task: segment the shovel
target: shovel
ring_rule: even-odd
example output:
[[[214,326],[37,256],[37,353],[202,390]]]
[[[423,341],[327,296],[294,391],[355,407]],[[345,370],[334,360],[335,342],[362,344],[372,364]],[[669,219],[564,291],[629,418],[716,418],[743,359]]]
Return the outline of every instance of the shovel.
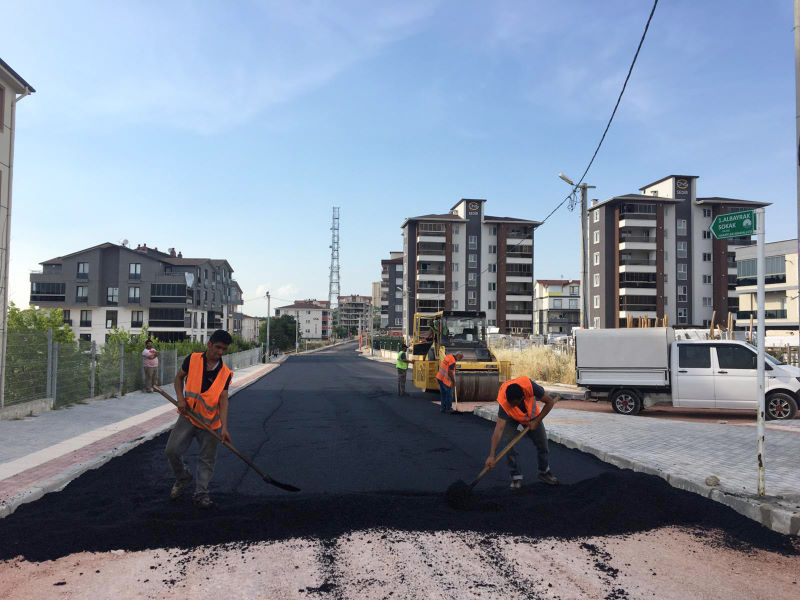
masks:
[[[300,489],[291,485],[277,481],[261,471],[258,467],[242,454],[229,442],[224,441],[215,431],[206,425],[199,416],[187,407],[183,416],[189,416],[193,417],[195,422],[200,424],[202,428],[210,433],[235,454],[240,458],[252,469],[261,476],[265,482],[284,490],[292,492],[299,492]],[[164,391],[154,384],[153,389],[159,393],[177,407],[178,405],[177,401]]]

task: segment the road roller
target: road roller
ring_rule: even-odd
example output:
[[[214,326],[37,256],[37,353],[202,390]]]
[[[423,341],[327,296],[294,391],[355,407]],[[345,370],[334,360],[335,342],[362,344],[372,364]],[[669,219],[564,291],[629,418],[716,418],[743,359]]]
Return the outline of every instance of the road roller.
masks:
[[[487,344],[485,311],[441,311],[433,315],[415,314],[412,344],[413,362],[413,384],[424,391],[439,392],[437,376],[439,366],[446,355],[461,352],[464,358],[456,364],[455,378],[456,382],[456,399],[461,402],[495,401],[500,385],[510,377],[510,362],[498,360]]]

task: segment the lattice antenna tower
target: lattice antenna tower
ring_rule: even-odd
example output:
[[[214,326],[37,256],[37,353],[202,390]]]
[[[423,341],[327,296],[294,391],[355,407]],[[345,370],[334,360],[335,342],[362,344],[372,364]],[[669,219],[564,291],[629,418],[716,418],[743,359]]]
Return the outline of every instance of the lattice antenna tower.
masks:
[[[332,212],[331,241],[331,259],[329,279],[329,308],[331,315],[331,322],[333,326],[338,325],[338,315],[334,319],[334,311],[338,306],[338,298],[340,294],[340,276],[339,253],[339,235],[340,207],[334,206]]]

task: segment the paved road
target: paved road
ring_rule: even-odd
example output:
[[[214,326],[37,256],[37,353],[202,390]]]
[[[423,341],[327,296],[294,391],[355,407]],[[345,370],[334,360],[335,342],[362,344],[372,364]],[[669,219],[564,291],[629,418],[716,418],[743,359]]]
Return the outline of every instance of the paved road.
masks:
[[[0,596],[15,598],[40,596],[57,585],[74,597],[92,597],[93,589],[117,597],[201,597],[224,588],[227,597],[388,597],[393,590],[401,597],[615,597],[648,597],[673,585],[676,597],[685,597],[684,579],[669,572],[662,581],[635,557],[647,552],[655,562],[667,541],[682,540],[672,552],[677,565],[696,552],[712,552],[723,584],[709,582],[708,589],[737,589],[749,580],[722,577],[735,562],[744,573],[767,558],[781,567],[780,589],[792,589],[796,543],[767,530],[721,505],[673,488],[659,478],[618,469],[582,453],[551,444],[551,465],[564,484],[555,488],[532,482],[521,493],[511,495],[504,464],[482,481],[467,511],[452,510],[442,494],[457,479],[470,480],[483,465],[493,424],[472,415],[441,415],[434,397],[415,391],[409,399],[395,397],[394,367],[357,357],[350,345],[288,360],[278,370],[236,395],[232,402],[230,429],[237,447],[275,478],[302,487],[301,494],[289,494],[266,484],[229,452],[221,449],[212,492],[220,507],[208,513],[193,508],[188,498],[172,503],[167,498],[172,479],[163,455],[166,436],[154,439],[71,483],[65,490],[21,507],[0,524],[0,566]],[[521,449],[525,473],[535,476],[535,452],[527,442]],[[665,533],[658,542],[648,533],[675,525],[690,533]],[[54,560],[45,571],[33,567],[41,560]],[[762,552],[758,560],[738,549]]]

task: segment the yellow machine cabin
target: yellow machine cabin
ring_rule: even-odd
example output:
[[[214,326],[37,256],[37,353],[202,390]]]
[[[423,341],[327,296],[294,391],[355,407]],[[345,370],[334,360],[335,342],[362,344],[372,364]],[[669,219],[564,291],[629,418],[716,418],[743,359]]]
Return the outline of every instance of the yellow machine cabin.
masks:
[[[414,358],[413,382],[416,387],[428,391],[438,391],[439,387],[436,377],[439,365],[446,354],[462,353],[465,357],[455,365],[456,396],[459,401],[495,401],[500,384],[510,378],[510,362],[500,362],[488,346],[486,339],[485,313],[474,311],[441,311],[434,315],[415,314],[412,344]]]

